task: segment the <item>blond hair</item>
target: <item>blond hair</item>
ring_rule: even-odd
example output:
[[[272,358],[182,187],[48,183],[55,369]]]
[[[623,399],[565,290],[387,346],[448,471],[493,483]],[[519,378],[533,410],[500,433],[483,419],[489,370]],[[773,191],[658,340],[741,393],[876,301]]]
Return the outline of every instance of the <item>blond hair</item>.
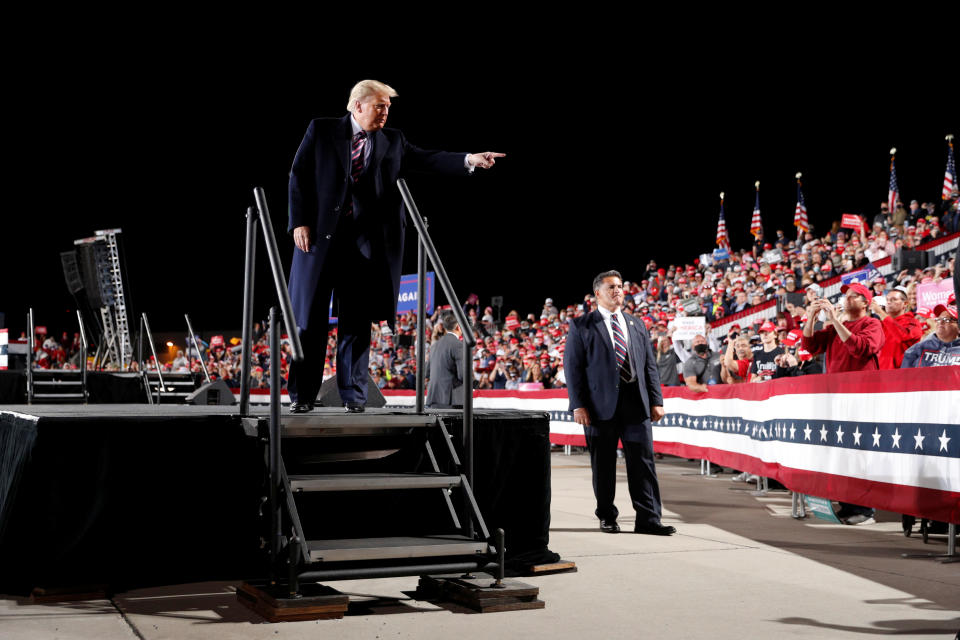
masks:
[[[386,84],[373,79],[366,79],[359,82],[352,88],[348,99],[347,110],[353,113],[357,103],[362,103],[366,98],[376,94],[385,94],[389,97],[397,97],[398,93],[393,88]]]

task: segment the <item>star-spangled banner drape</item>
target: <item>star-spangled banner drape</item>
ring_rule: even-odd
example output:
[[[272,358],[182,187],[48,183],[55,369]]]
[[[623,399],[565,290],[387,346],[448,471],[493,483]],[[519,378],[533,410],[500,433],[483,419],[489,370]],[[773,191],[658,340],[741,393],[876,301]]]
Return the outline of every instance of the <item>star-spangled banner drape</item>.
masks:
[[[654,450],[687,458],[706,458],[716,463],[772,478],[797,492],[960,524],[960,366],[818,375],[774,380],[758,384],[710,386],[708,393],[698,394],[681,387],[663,387],[666,418],[653,426]],[[547,411],[550,415],[550,440],[555,444],[585,445],[582,427],[572,421],[565,390],[476,392],[475,407]],[[389,396],[390,405],[400,399]]]

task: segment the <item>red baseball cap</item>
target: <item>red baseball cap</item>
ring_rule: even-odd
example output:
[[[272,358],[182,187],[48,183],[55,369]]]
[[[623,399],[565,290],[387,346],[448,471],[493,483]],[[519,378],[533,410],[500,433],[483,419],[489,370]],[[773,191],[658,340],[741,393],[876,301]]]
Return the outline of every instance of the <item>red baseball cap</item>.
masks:
[[[939,317],[941,313],[945,311],[954,319],[958,319],[958,311],[957,306],[937,304],[933,311],[935,317]]]
[[[801,341],[801,332],[795,329],[789,332],[783,340],[783,344],[788,347],[796,345],[797,343]]]
[[[861,283],[852,283],[850,284],[846,284],[841,287],[841,293],[846,294],[848,291],[852,291],[865,297],[868,304],[872,301],[873,296],[870,290]]]
[[[763,323],[759,328],[759,332],[775,332],[778,330],[776,325],[772,323],[772,322],[768,320]]]

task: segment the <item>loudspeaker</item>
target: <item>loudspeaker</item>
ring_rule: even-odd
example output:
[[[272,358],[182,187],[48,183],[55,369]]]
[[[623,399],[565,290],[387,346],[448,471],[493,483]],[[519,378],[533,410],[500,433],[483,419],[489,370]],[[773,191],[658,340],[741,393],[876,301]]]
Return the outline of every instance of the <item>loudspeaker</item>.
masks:
[[[218,380],[213,382],[204,384],[185,398],[186,403],[192,405],[232,405],[236,404],[236,400],[229,386],[222,380]]]
[[[323,382],[319,394],[318,400],[324,407],[339,407],[344,404],[340,396],[335,376],[334,376]],[[386,405],[386,401],[382,393],[368,373],[367,401],[366,406],[372,408],[381,408]]]
[[[60,252],[61,261],[64,275],[67,286],[71,294],[76,294],[84,289],[77,262],[77,252],[73,251]]]
[[[900,248],[892,258],[892,267],[895,274],[905,269],[922,269],[928,266],[926,252],[920,251],[907,250]]]

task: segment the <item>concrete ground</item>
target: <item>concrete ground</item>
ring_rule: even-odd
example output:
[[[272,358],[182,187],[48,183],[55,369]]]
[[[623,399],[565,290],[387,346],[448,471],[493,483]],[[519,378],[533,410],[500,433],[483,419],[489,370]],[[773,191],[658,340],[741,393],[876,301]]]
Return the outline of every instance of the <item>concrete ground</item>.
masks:
[[[960,563],[943,564],[933,559],[903,559],[901,553],[946,552],[945,536],[932,536],[925,546],[918,536],[903,537],[897,514],[881,513],[876,524],[851,527],[790,518],[790,495],[782,491],[754,497],[749,486],[730,482],[729,472],[712,479],[691,475],[699,465],[670,457],[658,465],[666,522],[679,528],[673,537],[601,534],[594,516],[588,456],[554,454],[550,548],[578,565],[578,572],[521,579],[539,587],[545,609],[479,615],[454,606],[442,607],[410,598],[418,579],[400,578],[329,583],[352,597],[350,610],[342,620],[269,624],[235,600],[236,583],[183,584],[118,593],[113,599],[42,605],[0,595],[0,637],[4,640],[74,638],[114,639],[269,638],[589,638],[599,640],[610,638],[859,638],[882,636],[905,638],[953,638],[960,627]],[[632,530],[625,472],[621,466],[618,501],[624,531]]]

